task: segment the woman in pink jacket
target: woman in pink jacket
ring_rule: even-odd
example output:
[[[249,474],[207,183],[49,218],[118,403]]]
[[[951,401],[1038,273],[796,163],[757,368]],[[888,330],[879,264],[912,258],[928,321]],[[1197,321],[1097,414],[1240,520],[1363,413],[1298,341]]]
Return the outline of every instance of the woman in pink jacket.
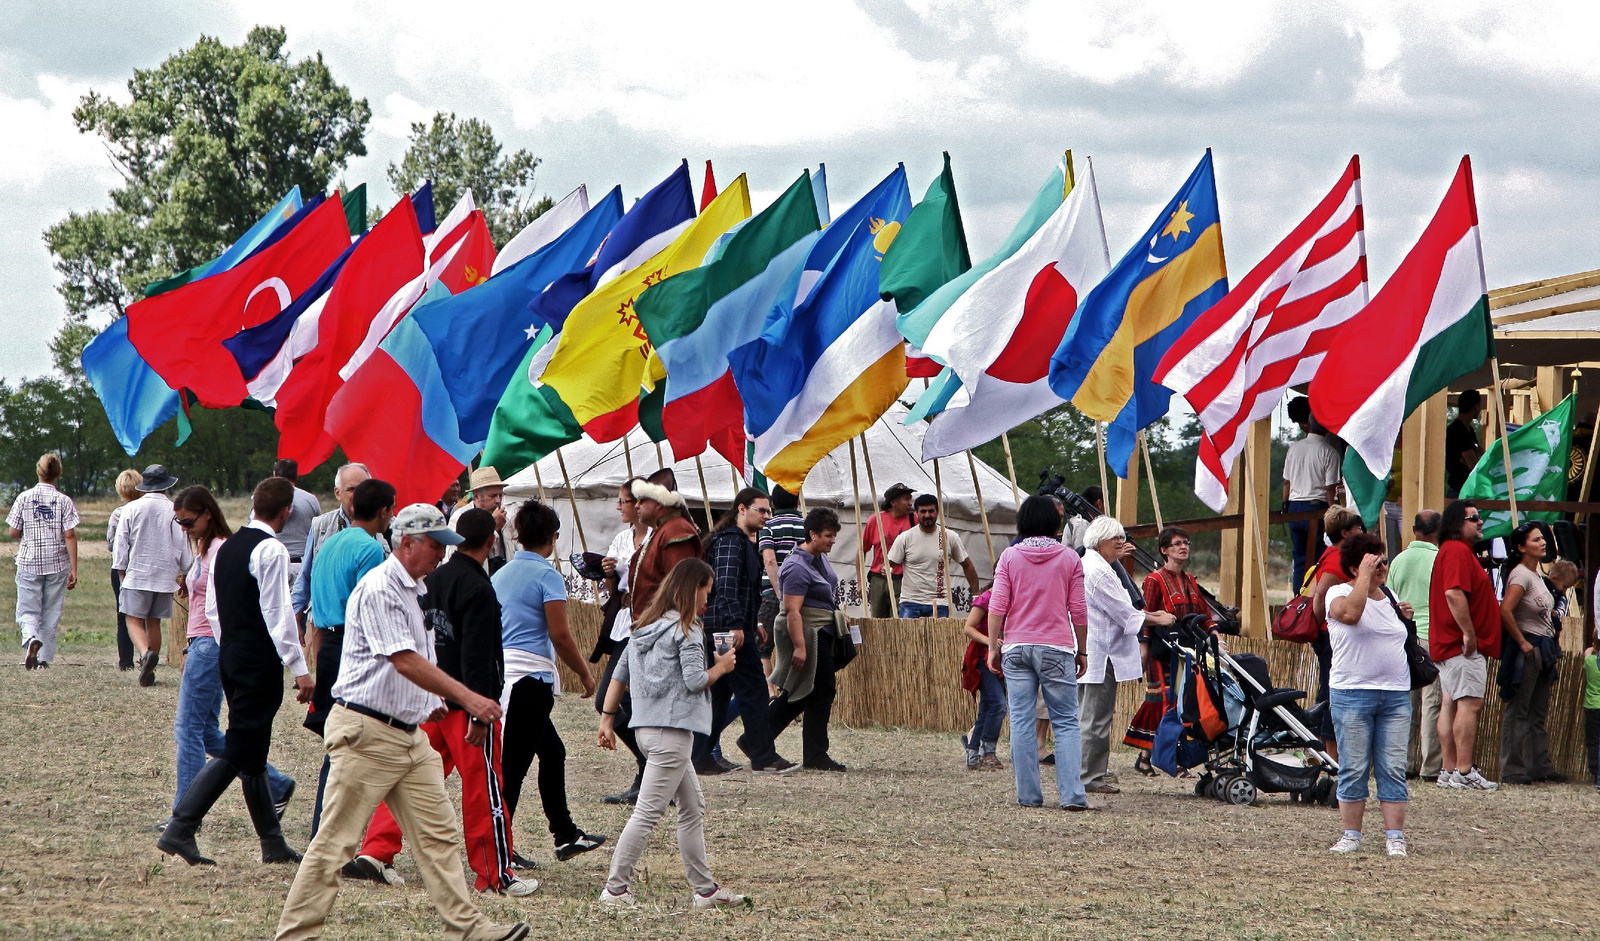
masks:
[[[1050,497],[1033,496],[1024,501],[1017,516],[1018,542],[1004,551],[996,568],[988,614],[990,667],[1005,676],[1012,730],[1032,728],[1036,698],[1042,693],[1055,738],[1058,800],[1062,809],[1076,812],[1090,809],[1079,773],[1081,758],[1076,679],[1086,670],[1086,612],[1082,564],[1077,554],[1058,542],[1062,514]],[[1018,801],[1023,806],[1043,806],[1036,736],[1012,732],[1011,751]]]

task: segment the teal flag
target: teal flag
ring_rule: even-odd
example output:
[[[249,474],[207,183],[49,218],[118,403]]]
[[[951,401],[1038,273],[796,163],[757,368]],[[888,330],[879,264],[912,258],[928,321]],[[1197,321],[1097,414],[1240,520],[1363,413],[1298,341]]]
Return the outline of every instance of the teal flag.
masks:
[[[1560,501],[1566,499],[1567,485],[1566,475],[1573,428],[1574,395],[1569,395],[1560,404],[1511,432],[1507,439],[1516,496],[1519,501]],[[1462,499],[1507,500],[1506,463],[1502,448],[1498,440],[1482,456],[1460,491]],[[1484,519],[1483,538],[1503,537],[1513,530],[1510,510],[1480,511]],[[1558,512],[1519,512],[1520,520],[1554,521],[1563,517]]]

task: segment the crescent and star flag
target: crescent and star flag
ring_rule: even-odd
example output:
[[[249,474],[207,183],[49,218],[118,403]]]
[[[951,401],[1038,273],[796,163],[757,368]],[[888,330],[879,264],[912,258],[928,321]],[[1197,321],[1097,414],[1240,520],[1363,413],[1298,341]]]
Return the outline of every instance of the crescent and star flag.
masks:
[[[474,289],[453,295],[438,281],[408,315],[400,319],[371,356],[329,402],[325,427],[350,458],[367,464],[373,475],[396,486],[401,503],[432,502],[482,448],[496,404],[525,352],[541,334],[526,308],[527,299],[589,257],[623,214],[621,191],[617,189],[563,231],[564,216],[541,215],[517,237],[543,246]]]
[[[879,296],[879,274],[882,260],[911,211],[911,197],[902,165],[828,227],[812,249],[844,239],[808,292],[803,278],[799,284],[804,299],[784,298],[768,317],[760,338],[735,350],[730,359],[745,404],[747,429],[755,438],[755,463],[769,479],[796,493],[816,462],[878,419],[906,388],[904,343],[895,326],[895,305]]]
[[[1366,518],[1370,507],[1381,507],[1382,482],[1389,476],[1395,442],[1404,420],[1416,406],[1495,355],[1469,158],[1464,157],[1443,201],[1416,244],[1374,297],[1335,337],[1309,387],[1310,405],[1318,421],[1349,444],[1344,461],[1346,483]]]
[[[187,387],[201,406],[224,409],[239,405],[246,396],[245,381],[234,358],[222,344],[239,331],[271,319],[292,303],[350,244],[349,232],[340,202],[329,200],[318,205],[284,236],[231,269],[131,304],[127,312],[129,338],[144,360],[174,389]]]
[[[295,366],[277,393],[274,421],[280,432],[278,457],[296,460],[307,472],[331,456],[336,444],[323,428],[327,404],[342,383],[337,372],[359,345],[378,311],[422,269],[426,257],[414,207],[409,199],[402,199],[356,245],[330,288],[318,319],[316,344]]]
[[[147,285],[142,293],[145,298],[164,293],[214,274],[229,270],[249,256],[283,223],[289,221],[304,204],[299,186],[296,185],[256,223],[219,256],[203,264]]]
[[[1310,381],[1342,326],[1369,301],[1358,157],[1353,157],[1338,183],[1304,220],[1218,303],[1202,314],[1168,351],[1153,375],[1154,380],[1183,396],[1195,410],[1203,428],[1195,470],[1195,493],[1214,510],[1220,512],[1226,503],[1230,473],[1243,446],[1248,425],[1271,414],[1288,387]]]
[[[678,461],[701,454],[709,443],[742,472],[744,459],[743,405],[727,359],[733,349],[757,338],[781,290],[800,269],[820,227],[809,172],[804,172],[772,205],[740,227],[713,262],[668,278],[641,294],[634,308],[666,371],[661,423]]]
[[[949,364],[968,392],[968,402],[936,413],[924,435],[922,457],[925,461],[958,453],[993,439],[1013,427],[1065,403],[1048,382],[1051,353],[1059,346],[1080,303],[1109,271],[1110,263],[1092,164],[1087,160],[1083,179],[1075,181],[1069,156],[1063,162],[1064,177],[1072,187],[1067,197],[1046,222],[1011,256],[977,281],[953,303],[927,336],[925,351]]]
[[[496,253],[491,275],[496,274],[535,252],[573,225],[591,209],[585,183],[577,188],[537,218],[509,241]]]
[[[1126,478],[1136,448],[1137,432],[1166,414],[1172,392],[1152,380],[1152,374],[1171,344],[1206,310],[1227,294],[1227,280],[1211,155],[1209,151],[1141,239],[1084,298],[1049,366],[1049,384],[1059,397],[1072,402],[1085,415],[1106,423],[1107,463],[1120,478]]]

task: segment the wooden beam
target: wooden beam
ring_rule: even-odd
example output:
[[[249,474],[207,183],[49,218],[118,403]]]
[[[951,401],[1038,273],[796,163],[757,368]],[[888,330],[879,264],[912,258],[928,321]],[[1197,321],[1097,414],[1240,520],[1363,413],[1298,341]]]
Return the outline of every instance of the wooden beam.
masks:
[[[1247,637],[1266,638],[1270,629],[1266,619],[1268,585],[1264,583],[1267,517],[1269,510],[1271,433],[1269,420],[1263,419],[1250,424],[1243,461],[1249,463],[1242,503],[1244,530],[1241,535],[1241,589],[1240,600],[1242,632]]]
[[[1241,549],[1239,531],[1230,528],[1222,530],[1219,559],[1219,583],[1218,598],[1221,603],[1238,607],[1241,589],[1241,575],[1240,571]],[[1243,476],[1242,463],[1236,460],[1229,478],[1228,500],[1224,508],[1224,516],[1238,516],[1242,523],[1241,497]]]
[[[1127,468],[1127,478],[1116,480],[1115,518],[1126,527],[1137,523],[1139,508],[1140,468],[1136,446]]]

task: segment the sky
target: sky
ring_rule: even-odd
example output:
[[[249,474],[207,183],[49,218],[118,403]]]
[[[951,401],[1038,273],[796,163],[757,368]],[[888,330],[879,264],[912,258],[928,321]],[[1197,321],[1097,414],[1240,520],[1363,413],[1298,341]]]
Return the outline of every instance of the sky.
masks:
[[[722,183],[747,172],[759,210],[805,169],[824,162],[836,213],[903,161],[917,197],[939,171],[941,150],[950,152],[974,258],[994,250],[1065,148],[1092,157],[1113,259],[1127,251],[1209,147],[1213,149],[1229,271],[1238,280],[1323,197],[1354,153],[1361,157],[1368,260],[1375,291],[1420,233],[1464,154],[1472,154],[1485,260],[1491,288],[1600,267],[1600,128],[1600,63],[1591,46],[1600,28],[1600,4],[1343,2],[1321,3],[943,2],[939,0],[817,0],[801,5],[734,3],[434,3],[173,0],[45,2],[10,0],[0,36],[0,268],[8,302],[0,308],[0,378],[13,381],[49,371],[48,343],[63,319],[43,231],[71,211],[102,207],[119,179],[99,140],[77,133],[70,112],[90,89],[125,98],[127,79],[208,34],[237,44],[254,24],[286,27],[293,58],[321,54],[336,78],[372,105],[366,155],[345,170],[382,206],[394,201],[383,171],[404,152],[411,123],[441,111],[488,120],[509,149],[525,148],[542,160],[536,189],[557,198],[586,182],[594,199],[617,183],[631,201],[688,158],[697,179],[710,158]]]

